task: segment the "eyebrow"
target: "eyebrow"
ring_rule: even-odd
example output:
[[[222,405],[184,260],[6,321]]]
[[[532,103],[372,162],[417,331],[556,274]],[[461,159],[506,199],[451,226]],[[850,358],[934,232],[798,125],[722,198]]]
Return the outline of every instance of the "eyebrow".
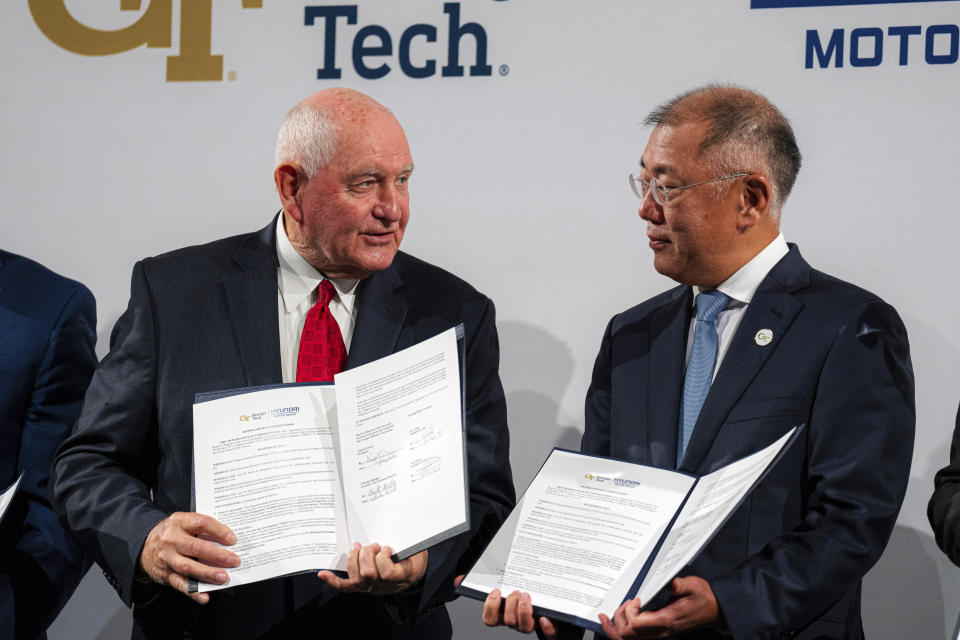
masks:
[[[672,166],[664,164],[660,164],[655,166],[652,172],[656,174],[667,174],[676,172]],[[649,169],[641,156],[640,161],[640,167],[643,169]]]
[[[381,170],[374,167],[360,169],[350,176],[350,180],[354,180],[366,177],[383,178],[386,174]],[[413,171],[415,165],[411,164],[402,168],[398,174],[409,173]]]

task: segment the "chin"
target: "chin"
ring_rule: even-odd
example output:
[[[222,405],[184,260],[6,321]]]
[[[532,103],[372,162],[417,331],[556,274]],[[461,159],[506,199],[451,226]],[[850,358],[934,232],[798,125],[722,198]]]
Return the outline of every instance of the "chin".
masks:
[[[365,272],[365,276],[374,272],[386,269],[390,267],[396,255],[396,250],[388,254],[380,255],[363,260],[358,263],[358,270]]]
[[[680,271],[676,265],[666,260],[660,260],[655,257],[654,262],[654,269],[660,274],[675,280],[679,281]]]

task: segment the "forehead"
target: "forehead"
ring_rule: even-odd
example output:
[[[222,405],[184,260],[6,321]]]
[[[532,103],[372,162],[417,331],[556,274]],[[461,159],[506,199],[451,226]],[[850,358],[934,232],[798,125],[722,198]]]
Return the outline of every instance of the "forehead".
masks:
[[[365,117],[348,119],[339,124],[335,153],[330,164],[344,170],[353,170],[361,168],[376,168],[386,171],[399,171],[413,163],[408,145],[404,132],[394,117],[387,112],[366,114]]]
[[[641,166],[648,172],[655,175],[681,174],[697,170],[702,164],[698,154],[698,147],[706,132],[707,124],[702,122],[670,126],[658,125],[651,133],[641,159]]]

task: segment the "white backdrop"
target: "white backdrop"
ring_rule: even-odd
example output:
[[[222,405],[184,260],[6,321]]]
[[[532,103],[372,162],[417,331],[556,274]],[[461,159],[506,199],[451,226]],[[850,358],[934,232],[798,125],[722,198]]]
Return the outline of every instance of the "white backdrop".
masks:
[[[222,80],[166,81],[167,58],[206,30],[195,14],[184,18],[191,35],[181,39],[182,0],[145,0],[139,9],[120,11],[120,0],[9,0],[0,6],[3,91],[0,95],[0,247],[29,256],[89,286],[98,299],[98,354],[106,353],[110,330],[126,304],[130,269],[138,258],[264,226],[279,206],[271,181],[273,144],[280,119],[290,106],[313,91],[340,83],[367,92],[393,109],[407,130],[417,168],[411,187],[413,212],[403,248],[465,278],[496,301],[503,354],[501,372],[509,404],[514,477],[522,490],[552,445],[576,447],[583,424],[582,402],[603,328],[611,315],[671,285],[655,272],[626,174],[634,170],[648,134],[638,123],[654,104],[704,81],[734,82],[763,92],[792,119],[805,162],[783,217],[784,232],[814,266],[879,293],[901,312],[910,334],[917,383],[918,429],[910,487],[890,547],[865,582],[864,609],[868,638],[943,638],[952,630],[960,607],[960,572],[937,551],[924,515],[934,472],[946,462],[960,375],[957,295],[960,184],[955,157],[960,141],[957,39],[960,5],[953,1],[752,8],[749,0],[689,0],[669,3],[640,0],[473,0],[445,5],[442,0],[367,0],[357,7],[357,24],[336,19],[336,66],[343,70],[340,80],[316,78],[324,63],[324,19],[305,25],[305,14],[332,4],[319,0],[216,0],[212,18],[210,52],[223,56]],[[172,5],[172,21],[150,23],[171,44],[96,57],[67,51],[40,31],[56,31],[54,9],[64,5],[81,24],[103,30],[125,28],[165,2]],[[121,638],[129,635],[129,615],[95,569],[53,627],[50,638]],[[474,22],[484,29],[490,75],[469,75],[477,49],[474,34],[460,39],[461,78],[440,75],[448,60],[449,20],[457,10],[460,24]],[[351,62],[355,36],[366,25],[380,25],[391,36],[392,56],[364,58],[366,66],[390,65],[384,78],[364,79]],[[436,42],[417,36],[409,47],[412,65],[436,59],[436,74],[419,80],[403,74],[398,57],[403,30],[416,22],[436,27]],[[513,637],[483,630],[477,601],[460,601],[453,606],[458,638]],[[842,29],[843,52],[806,68],[808,29],[825,52],[836,29]],[[107,37],[74,35],[64,26],[61,43],[88,50]],[[890,36],[890,27],[916,26],[920,35]]]

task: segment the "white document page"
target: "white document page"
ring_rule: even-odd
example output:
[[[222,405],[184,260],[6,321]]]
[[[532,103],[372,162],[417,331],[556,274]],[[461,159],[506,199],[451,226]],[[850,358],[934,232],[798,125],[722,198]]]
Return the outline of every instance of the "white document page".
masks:
[[[696,556],[727,517],[751,489],[793,434],[796,427],[767,447],[701,478],[683,508],[660,550],[636,596],[643,603],[649,602],[664,586]]]
[[[20,475],[14,483],[0,494],[0,521],[3,518],[16,492],[23,475],[22,471]]]
[[[694,478],[673,472],[563,451],[554,450],[492,542],[463,582],[463,587],[486,593],[497,587],[506,595],[514,590],[529,591],[536,606],[594,621],[601,612],[611,616],[622,601],[694,482]]]
[[[399,553],[458,526],[466,526],[466,498],[459,358],[454,328],[421,343],[371,363],[337,374],[335,380],[340,428],[341,465],[347,517],[351,541],[389,545],[394,553]]]
[[[224,586],[200,583],[199,591],[211,591],[305,570],[345,568],[345,554],[350,544],[345,535],[342,495],[333,446],[333,432],[336,428],[335,394],[331,386],[312,385],[279,387],[194,404],[194,439],[196,511],[211,516],[231,528],[238,542],[229,548],[242,559],[239,567],[227,570],[230,579]]]

